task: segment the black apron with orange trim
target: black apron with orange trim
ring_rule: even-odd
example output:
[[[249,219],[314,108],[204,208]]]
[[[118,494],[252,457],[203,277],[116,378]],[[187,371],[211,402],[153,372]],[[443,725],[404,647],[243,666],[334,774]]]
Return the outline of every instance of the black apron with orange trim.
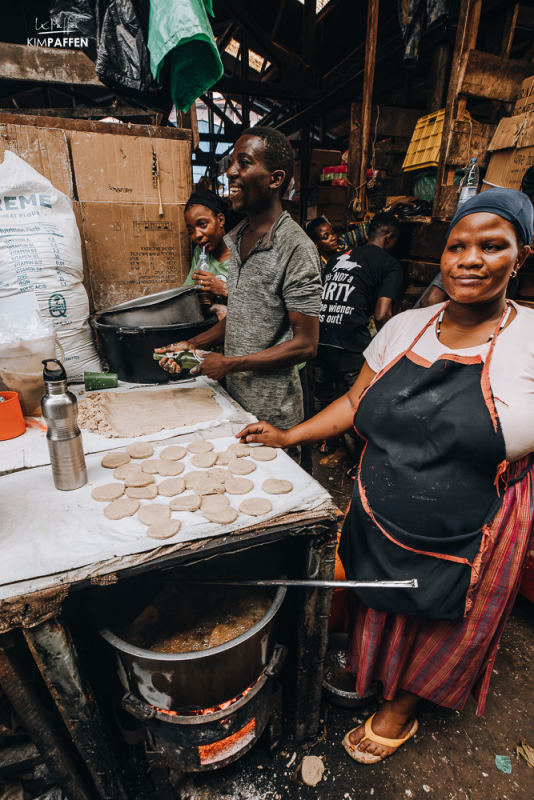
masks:
[[[365,441],[351,506],[344,525],[339,551],[348,580],[402,580],[417,578],[419,589],[359,589],[355,591],[362,602],[373,609],[438,619],[454,619],[464,616],[470,608],[469,598],[476,585],[490,525],[502,502],[504,487],[501,477],[507,466],[504,440],[489,383],[489,365],[497,337],[497,329],[484,364],[480,356],[464,357],[446,353],[432,364],[412,353],[415,344],[440,313],[426,325],[409,348],[382,371],[362,395],[355,410],[354,427]]]

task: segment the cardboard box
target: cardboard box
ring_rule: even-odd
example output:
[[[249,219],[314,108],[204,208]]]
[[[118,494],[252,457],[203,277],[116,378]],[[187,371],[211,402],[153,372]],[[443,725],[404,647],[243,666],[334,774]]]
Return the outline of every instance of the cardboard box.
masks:
[[[170,203],[186,203],[191,191],[191,149],[189,141],[141,137],[71,131],[69,137],[78,197],[81,202],[103,202],[159,203],[158,190],[152,184],[153,148],[158,159],[161,198],[164,206]]]
[[[11,151],[28,163],[37,171],[51,182],[56,189],[67,195],[70,199],[74,199],[74,190],[67,138],[65,131],[61,130],[2,123],[0,127],[0,162],[4,161],[4,154],[6,150]]]
[[[89,272],[89,279],[96,311],[133,299],[182,285],[188,273],[190,265],[190,245],[183,214],[184,204],[166,205],[164,218],[159,217],[157,204],[110,203],[84,202],[81,206],[83,229]]]
[[[526,112],[509,118],[503,118],[500,122],[488,148],[492,154],[484,180],[486,188],[494,186],[519,190],[524,174],[528,168],[534,164],[534,117]]]
[[[534,76],[526,79],[522,82],[519,94],[513,108],[513,114],[516,115],[524,113],[528,113],[534,109]]]

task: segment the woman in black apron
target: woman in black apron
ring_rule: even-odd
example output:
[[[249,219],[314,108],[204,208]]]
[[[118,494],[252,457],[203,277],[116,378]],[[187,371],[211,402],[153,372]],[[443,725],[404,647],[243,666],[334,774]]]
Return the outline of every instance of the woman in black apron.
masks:
[[[520,575],[528,550],[534,512],[534,471],[530,460],[534,439],[534,312],[506,300],[506,286],[526,259],[533,230],[533,207],[526,196],[513,190],[491,189],[466,202],[453,217],[440,267],[450,301],[443,306],[399,314],[384,327],[364,354],[367,362],[352,390],[311,420],[284,432],[262,422],[249,425],[238,435],[242,440],[284,447],[336,437],[353,427],[365,443],[352,500],[338,550],[348,579],[372,581],[418,579],[419,589],[358,589],[348,665],[356,676],[356,690],[363,695],[374,679],[382,680],[385,701],[375,716],[346,735],[343,744],[350,756],[361,763],[375,763],[390,755],[418,730],[414,711],[421,698],[460,710],[471,691],[478,697],[478,713],[482,713],[498,643],[518,589]]]

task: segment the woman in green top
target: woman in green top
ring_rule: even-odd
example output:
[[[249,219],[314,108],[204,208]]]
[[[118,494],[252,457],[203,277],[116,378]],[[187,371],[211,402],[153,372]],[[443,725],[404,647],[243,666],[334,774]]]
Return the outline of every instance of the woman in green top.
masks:
[[[191,269],[183,285],[195,285],[199,288],[214,295],[218,303],[226,303],[228,294],[227,281],[229,251],[224,241],[226,216],[226,207],[222,199],[211,191],[193,192],[185,205],[185,221],[189,235],[195,247],[193,254]],[[198,269],[201,254],[204,249],[207,259],[207,270]]]

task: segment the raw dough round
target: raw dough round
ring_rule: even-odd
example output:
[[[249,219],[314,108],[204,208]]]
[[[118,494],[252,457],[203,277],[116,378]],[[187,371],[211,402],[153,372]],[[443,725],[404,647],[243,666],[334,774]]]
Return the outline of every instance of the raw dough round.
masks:
[[[111,483],[103,485],[94,488],[91,493],[91,497],[96,501],[109,502],[117,499],[123,496],[124,492],[124,487],[122,483]]]
[[[185,488],[185,482],[183,478],[166,478],[158,484],[158,491],[160,495],[167,497],[172,497],[182,493]]]
[[[225,484],[228,479],[231,478],[231,473],[228,472],[228,470],[218,467],[214,467],[207,470],[206,474],[210,478],[212,478],[221,483]]]
[[[163,449],[160,454],[160,458],[166,460],[177,461],[185,457],[187,451],[184,447],[178,446],[168,446]]]
[[[123,497],[110,503],[104,510],[104,515],[111,520],[119,520],[123,518],[133,516],[138,510],[140,506],[140,502],[138,500],[126,497]]]
[[[128,488],[129,486],[136,487],[144,487],[149,485],[155,483],[155,477],[142,471],[130,473],[125,479],[125,484]]]
[[[199,509],[201,505],[201,498],[195,494],[190,495],[182,495],[178,497],[174,497],[169,504],[169,508],[173,511],[188,511],[193,512]]]
[[[101,466],[105,468],[115,469],[122,465],[126,464],[130,462],[130,456],[125,452],[118,451],[114,451],[106,454],[103,458],[101,462]]]
[[[217,462],[216,462],[218,466],[224,466],[228,465],[229,461],[237,456],[235,454],[227,450],[217,454]]]
[[[149,526],[157,522],[170,518],[171,512],[168,505],[158,504],[149,504],[141,507],[138,513],[138,519],[143,524]]]
[[[153,500],[158,494],[158,490],[157,485],[153,484],[145,487],[128,487],[126,490],[126,495],[131,498],[136,499],[142,499]]]
[[[293,486],[291,482],[287,480],[279,479],[268,479],[263,482],[262,486],[262,490],[266,493],[274,495],[290,493],[293,489]]]
[[[144,472],[150,474],[154,474],[152,475],[158,474],[159,468],[159,459],[149,459],[142,462],[141,467]]]
[[[231,476],[225,483],[225,488],[226,492],[232,495],[241,495],[246,494],[254,488],[254,485],[252,481],[246,478]]]
[[[252,461],[241,459],[243,458],[237,459],[237,458],[230,461],[228,465],[229,471],[237,475],[245,475],[250,473],[256,470],[256,464]]]
[[[166,460],[160,460],[158,466],[158,471],[160,476],[165,477],[174,477],[180,475],[184,470],[184,464],[181,462]]]
[[[272,504],[268,499],[260,498],[248,498],[241,502],[239,509],[241,513],[253,516],[261,516],[268,513],[272,510]]]
[[[206,453],[211,451],[215,448],[211,442],[203,440],[194,440],[187,446],[187,450],[191,453],[195,454]]]
[[[122,465],[115,469],[113,475],[116,479],[123,480],[131,474],[136,473],[142,472],[142,467],[141,463],[137,462],[134,462]]]
[[[196,454],[192,456],[191,461],[192,466],[202,468],[207,468],[211,467],[216,463],[217,459],[217,455],[211,451],[206,453]]]
[[[237,510],[231,507],[215,512],[207,511],[202,512],[202,516],[214,523],[222,525],[226,525],[234,522],[237,518],[238,514]]]
[[[269,461],[274,460],[277,456],[277,450],[274,448],[266,446],[262,446],[251,448],[250,454],[253,459],[257,461]]]
[[[203,478],[195,482],[194,491],[200,495],[223,494],[225,490],[224,485],[215,480],[204,475]]]
[[[186,489],[195,490],[196,485],[199,481],[204,479],[206,477],[207,473],[198,470],[189,472],[184,475],[185,485]]]
[[[166,539],[171,538],[179,532],[182,523],[178,520],[172,519],[166,519],[155,523],[150,526],[147,531],[147,536],[154,539]]]
[[[152,445],[147,442],[138,442],[130,445],[126,448],[126,453],[133,458],[140,459],[147,458],[151,457],[154,453],[154,449]]]
[[[215,495],[209,495],[201,497],[201,510],[212,512],[224,510],[230,506],[230,501],[223,495],[217,494]]]
[[[241,443],[233,443],[228,448],[228,452],[234,453],[236,457],[241,458],[241,457],[250,456],[252,448],[249,445]]]

